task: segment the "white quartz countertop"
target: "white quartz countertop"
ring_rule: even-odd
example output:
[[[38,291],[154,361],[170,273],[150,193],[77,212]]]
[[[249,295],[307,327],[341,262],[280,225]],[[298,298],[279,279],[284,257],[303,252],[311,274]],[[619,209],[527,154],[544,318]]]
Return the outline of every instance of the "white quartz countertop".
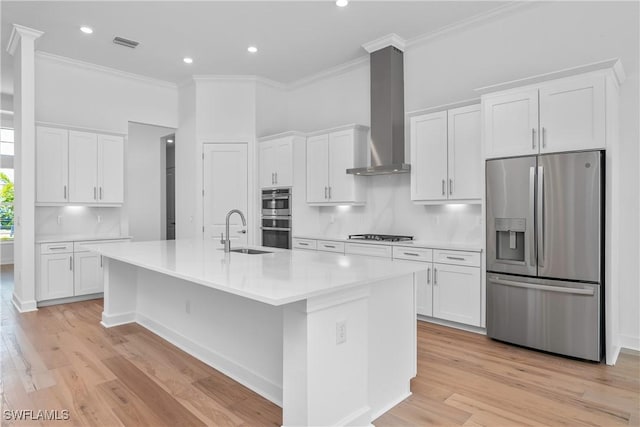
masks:
[[[77,242],[86,241],[113,240],[122,240],[131,239],[131,236],[111,235],[102,236],[90,235],[61,235],[51,236],[44,235],[36,237],[35,242],[36,244],[45,243],[68,242],[73,241]]]
[[[396,246],[422,248],[469,251],[474,252],[482,252],[482,248],[480,243],[452,242],[440,242],[424,240],[417,240],[394,242],[357,239],[350,239],[343,237],[333,237],[313,235],[305,235],[301,234],[292,236],[295,238],[318,240],[343,242],[365,244],[375,244],[391,246]]]
[[[245,246],[273,252],[267,254],[253,255],[238,253],[224,253],[217,242],[210,240],[189,240],[132,242],[82,245],[87,249],[97,252],[108,258],[113,259],[258,301],[273,305],[282,305],[337,291],[346,288],[413,273],[421,270],[423,266],[409,261],[402,262],[357,255],[343,255],[323,252],[295,251],[263,247]]]

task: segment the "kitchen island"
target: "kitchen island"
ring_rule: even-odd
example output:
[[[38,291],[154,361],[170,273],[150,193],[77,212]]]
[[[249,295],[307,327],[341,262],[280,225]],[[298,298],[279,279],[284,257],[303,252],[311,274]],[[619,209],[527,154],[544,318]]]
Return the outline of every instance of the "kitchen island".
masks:
[[[284,425],[366,425],[410,395],[410,379],[416,375],[416,321],[414,273],[421,269],[413,263],[393,261],[370,257],[255,247],[270,252],[264,254],[224,253],[216,242],[199,240],[112,243],[85,246],[103,256],[105,289],[102,324],[107,327],[136,322],[282,407]]]

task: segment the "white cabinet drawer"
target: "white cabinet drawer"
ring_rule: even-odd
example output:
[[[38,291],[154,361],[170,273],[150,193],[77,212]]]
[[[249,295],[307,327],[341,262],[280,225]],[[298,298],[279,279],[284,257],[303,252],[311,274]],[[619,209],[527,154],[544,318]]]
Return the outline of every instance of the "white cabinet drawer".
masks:
[[[73,252],[73,242],[57,242],[53,243],[40,244],[40,253],[45,254],[60,253]]]
[[[335,252],[344,254],[345,250],[345,242],[325,241],[317,241],[317,250],[322,251]]]
[[[400,259],[417,261],[430,262],[432,261],[433,253],[432,249],[417,248],[409,247],[393,246],[393,259]]]
[[[317,248],[317,242],[318,241],[310,239],[294,238],[292,240],[292,247],[298,249],[316,250]]]
[[[450,264],[469,266],[480,267],[480,253],[474,252],[470,252],[450,250],[443,250],[435,249],[433,256],[433,262],[437,263]]]
[[[365,255],[379,257],[392,258],[392,247],[390,246],[374,244],[347,243],[346,243],[345,246],[345,253],[348,254]]]
[[[74,242],[73,247],[74,245],[74,251],[75,253],[84,252],[88,252],[90,251],[82,246],[86,245],[99,244],[108,243],[112,243],[127,242],[131,240],[129,239],[112,239],[110,240],[104,240],[86,241]]]

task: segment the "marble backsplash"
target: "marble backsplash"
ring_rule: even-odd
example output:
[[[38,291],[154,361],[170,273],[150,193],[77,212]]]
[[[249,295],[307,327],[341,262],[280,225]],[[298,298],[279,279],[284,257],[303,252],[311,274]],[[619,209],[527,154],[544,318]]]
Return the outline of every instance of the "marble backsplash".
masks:
[[[127,233],[126,224],[122,219],[122,208],[108,207],[64,206],[58,207],[35,207],[35,232],[36,238],[57,236],[61,237],[68,236],[119,236]]]
[[[411,235],[417,240],[427,240],[437,242],[466,243],[480,243],[482,234],[481,205],[458,204],[438,205],[415,205],[410,199],[410,174],[373,176],[364,178],[368,180],[367,201],[366,206],[344,206],[315,208],[319,213],[306,220],[296,217],[294,235],[315,235],[331,237],[346,237],[350,234],[371,233]]]

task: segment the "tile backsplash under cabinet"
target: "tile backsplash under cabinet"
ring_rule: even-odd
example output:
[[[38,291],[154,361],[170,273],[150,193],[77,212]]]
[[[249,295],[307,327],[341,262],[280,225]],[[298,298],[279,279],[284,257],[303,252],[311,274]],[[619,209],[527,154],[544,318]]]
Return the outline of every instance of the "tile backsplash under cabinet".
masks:
[[[57,207],[35,207],[35,236],[64,236],[75,235],[118,236],[128,233],[123,228],[122,208],[112,207],[63,206],[62,206]]]

